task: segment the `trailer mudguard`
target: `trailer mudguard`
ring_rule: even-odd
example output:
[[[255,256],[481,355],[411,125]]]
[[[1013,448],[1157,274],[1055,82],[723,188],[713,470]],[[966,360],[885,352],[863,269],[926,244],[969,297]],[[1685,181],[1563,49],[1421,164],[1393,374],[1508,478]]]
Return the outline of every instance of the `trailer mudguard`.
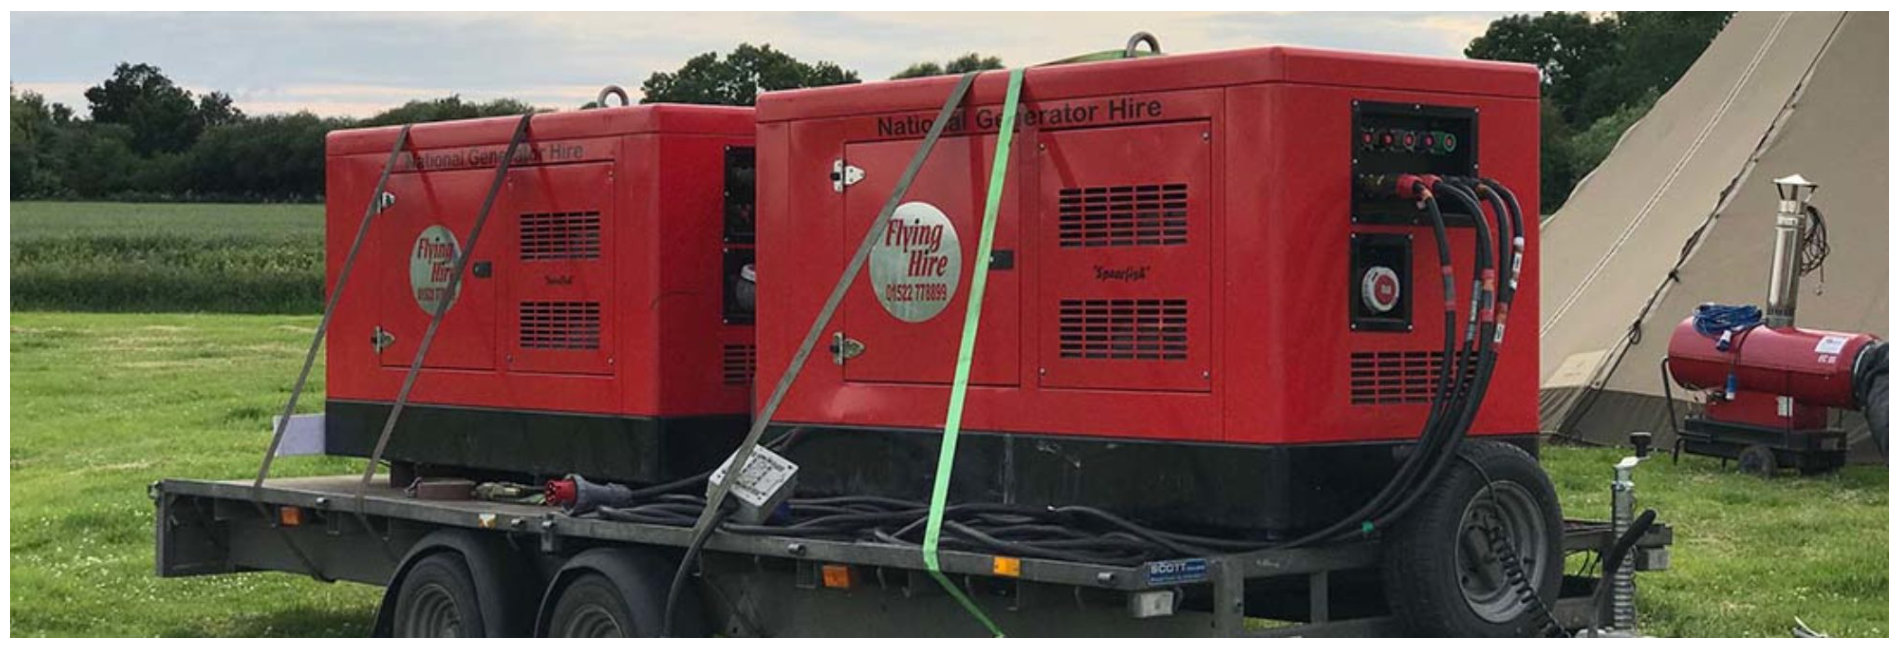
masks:
[[[411,548],[385,586],[385,592],[379,606],[372,634],[377,637],[392,637],[396,596],[404,579],[416,562],[437,552],[453,552],[462,556],[475,583],[477,600],[482,619],[491,637],[524,637],[529,635],[531,626],[521,614],[532,604],[532,586],[519,583],[534,579],[521,558],[517,557],[499,540],[486,538],[464,530],[445,528],[427,534]]]

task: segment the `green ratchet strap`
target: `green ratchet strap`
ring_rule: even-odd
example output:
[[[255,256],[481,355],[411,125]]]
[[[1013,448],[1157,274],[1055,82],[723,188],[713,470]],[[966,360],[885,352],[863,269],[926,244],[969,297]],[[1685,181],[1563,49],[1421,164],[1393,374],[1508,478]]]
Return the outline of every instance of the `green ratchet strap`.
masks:
[[[945,590],[997,637],[1005,636],[997,625],[960,589],[941,572],[938,551],[945,505],[947,499],[969,380],[986,285],[996,222],[1006,176],[1024,70],[1019,68],[1010,71],[1003,111],[995,147],[979,241],[959,348],[923,544],[923,555],[927,569]]]

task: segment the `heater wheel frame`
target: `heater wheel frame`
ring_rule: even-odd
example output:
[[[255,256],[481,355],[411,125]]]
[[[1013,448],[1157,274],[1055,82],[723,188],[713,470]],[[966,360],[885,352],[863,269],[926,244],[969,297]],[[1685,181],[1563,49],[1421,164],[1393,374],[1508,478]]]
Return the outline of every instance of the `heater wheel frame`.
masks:
[[[1552,599],[1558,596],[1563,572],[1562,516],[1554,485],[1536,459],[1518,447],[1503,442],[1475,440],[1465,444],[1432,493],[1420,501],[1386,538],[1383,571],[1386,597],[1392,612],[1412,634],[1432,636],[1522,637],[1537,635],[1549,618],[1542,607],[1525,600],[1503,570],[1502,558],[1473,528],[1480,523],[1496,522],[1539,598]],[[1474,573],[1464,566],[1474,562],[1487,573],[1499,593],[1484,593],[1463,583]],[[1499,603],[1514,599],[1514,608],[1499,608]]]

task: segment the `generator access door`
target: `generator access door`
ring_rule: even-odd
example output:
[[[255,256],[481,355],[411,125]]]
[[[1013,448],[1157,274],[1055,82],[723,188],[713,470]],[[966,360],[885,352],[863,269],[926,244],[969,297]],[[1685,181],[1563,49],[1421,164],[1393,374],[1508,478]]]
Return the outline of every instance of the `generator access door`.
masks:
[[[1040,293],[1038,308],[1040,386],[1052,388],[1210,391],[1211,319],[1211,163],[1210,124],[1199,122],[1046,132],[1039,136],[1038,152]]]
[[[613,351],[612,326],[604,323],[615,319],[613,230],[617,228],[612,206],[614,191],[611,163],[592,163],[575,165],[533,166],[511,170],[502,209],[493,219],[497,255],[493,278],[505,289],[499,313],[503,356],[508,371],[574,374],[611,374]]]
[[[495,175],[492,169],[403,172],[390,176],[387,192],[395,201],[372,222],[375,238],[374,255],[363,259],[375,263],[377,269],[369,276],[380,293],[375,342],[381,366],[408,368],[436,309],[447,306],[447,312],[423,364],[425,368],[492,370],[495,365],[495,282],[470,271],[453,297],[446,291],[456,254],[460,253]],[[470,256],[473,262],[491,261],[497,254],[491,236]]]
[[[965,312],[996,136],[989,134],[941,138],[886,227],[878,232],[868,264],[848,293],[840,312],[841,328],[854,355],[844,360],[844,379],[857,382],[947,384],[952,380]],[[1014,385],[1020,382],[1021,287],[1013,256],[1019,245],[1020,161],[1012,163],[997,219],[993,243],[997,260],[990,271],[970,382],[985,385]],[[920,142],[906,140],[846,144],[844,162],[862,171],[862,179],[845,189],[845,223],[839,248],[854,251],[888,199]]]

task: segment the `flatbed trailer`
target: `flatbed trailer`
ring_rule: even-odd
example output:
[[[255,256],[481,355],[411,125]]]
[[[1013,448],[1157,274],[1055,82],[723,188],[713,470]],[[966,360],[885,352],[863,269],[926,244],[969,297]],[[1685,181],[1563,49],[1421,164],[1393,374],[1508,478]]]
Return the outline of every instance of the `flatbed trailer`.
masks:
[[[632,612],[630,625],[613,626],[627,635],[656,635],[668,585],[693,534],[689,528],[567,516],[548,507],[488,501],[419,499],[379,478],[363,490],[353,475],[271,480],[259,488],[249,481],[164,480],[155,484],[157,573],[164,578],[274,570],[386,587],[375,632],[393,633],[401,594],[430,594],[428,585],[404,584],[419,563],[434,557],[460,560],[471,580],[479,617],[420,612],[421,620],[453,620],[463,633],[547,636],[556,598],[587,574],[610,580]],[[1116,566],[944,550],[940,567],[1011,636],[1358,636],[1403,635],[1376,585],[1381,543],[1368,541]],[[927,575],[921,549],[899,545],[717,532],[703,546],[701,573],[682,602],[677,632],[688,635],[769,636],[988,636],[988,632]],[[1555,621],[1572,631],[1589,626],[1595,578],[1568,574],[1550,610]],[[1607,553],[1615,538],[1607,522],[1564,521],[1563,553]],[[1639,540],[1632,556],[1637,569],[1664,569],[1673,532],[1658,523]]]

